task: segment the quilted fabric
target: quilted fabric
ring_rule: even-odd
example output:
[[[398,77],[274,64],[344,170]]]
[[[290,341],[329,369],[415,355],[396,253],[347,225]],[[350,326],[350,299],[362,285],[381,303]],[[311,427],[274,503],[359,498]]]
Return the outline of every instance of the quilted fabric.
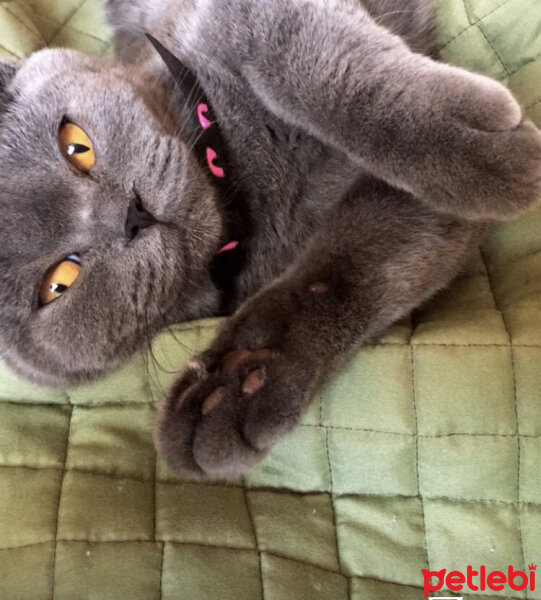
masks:
[[[208,344],[216,328],[214,320],[182,325],[156,339],[152,354],[136,357],[120,371],[92,385],[63,391],[44,390],[28,385],[0,366],[0,599],[111,600],[261,600],[418,600],[423,597],[421,568],[465,570],[466,564],[504,570],[511,564],[521,570],[541,559],[541,261],[541,210],[497,230],[460,279],[409,324],[394,327],[377,345],[366,347],[314,402],[303,423],[250,477],[227,483],[197,484],[179,481],[156,456],[151,438],[155,404],[187,359]],[[503,80],[517,93],[529,116],[541,124],[541,6],[538,0],[440,0],[440,35],[445,59]],[[99,0],[31,0],[0,2],[0,53],[20,58],[45,45],[65,45],[100,54],[110,51]],[[464,598],[541,598],[541,590],[514,593],[507,589],[492,596],[464,594]]]

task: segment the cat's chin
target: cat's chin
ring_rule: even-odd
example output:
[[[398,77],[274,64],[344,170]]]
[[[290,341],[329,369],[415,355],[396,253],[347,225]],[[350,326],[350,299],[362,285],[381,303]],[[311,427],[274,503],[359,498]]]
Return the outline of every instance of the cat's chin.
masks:
[[[66,374],[61,374],[57,372],[40,370],[37,366],[30,362],[25,361],[20,355],[12,351],[8,351],[2,354],[2,359],[5,365],[17,376],[36,386],[60,389],[70,386],[83,384],[96,379],[105,373],[90,373],[82,374],[77,377],[71,377]]]
[[[139,340],[135,340],[132,346],[126,345],[116,358],[107,362],[89,360],[87,365],[83,364],[82,356],[86,355],[85,348],[80,347],[78,354],[68,353],[65,362],[60,367],[59,356],[54,356],[47,360],[46,351],[38,346],[24,350],[26,344],[20,339],[20,344],[0,343],[0,356],[3,363],[17,376],[37,386],[60,389],[81,385],[97,380],[119,368],[140,352],[146,353],[151,339],[174,324],[215,316],[220,310],[220,295],[212,280],[208,271],[202,270],[197,280],[193,279],[191,284],[184,287],[177,300],[166,314],[161,317],[162,326],[154,328],[149,332],[150,338],[145,337]],[[96,341],[88,339],[89,345]]]
[[[220,295],[216,287],[212,282],[209,274],[205,273],[191,292],[179,300],[179,302],[167,313],[165,326],[191,321],[199,319],[212,317],[218,314],[220,307]]]

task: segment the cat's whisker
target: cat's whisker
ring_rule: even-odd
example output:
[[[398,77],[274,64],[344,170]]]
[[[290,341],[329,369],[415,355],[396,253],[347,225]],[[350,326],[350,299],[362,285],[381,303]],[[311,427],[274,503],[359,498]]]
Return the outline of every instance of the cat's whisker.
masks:
[[[179,370],[170,371],[166,369],[161,364],[155,356],[152,341],[152,337],[149,332],[148,319],[148,315],[146,307],[144,312],[145,318],[146,337],[147,347],[147,355],[152,361],[155,371],[156,377],[158,374],[157,370],[159,369],[162,373],[169,374],[173,375],[179,373]]]
[[[175,341],[179,347],[191,354],[195,353],[197,349],[195,348],[191,348],[180,339],[177,335],[175,331],[171,326],[171,324],[167,321],[166,317],[162,314],[159,308],[162,321],[162,325],[168,333]]]
[[[188,152],[191,153],[203,135],[205,131],[201,131],[194,137],[193,141],[189,141],[189,143]]]
[[[387,17],[392,16],[398,14],[412,14],[415,12],[411,9],[406,9],[408,10],[401,10],[391,11],[377,16],[374,20],[378,25],[380,24],[382,20],[386,19]]]
[[[193,114],[189,108],[192,105],[189,97],[186,103],[188,108],[187,113],[185,117],[180,126],[181,127],[180,132],[183,133],[187,130],[188,124],[191,118],[193,118]],[[197,105],[203,98],[203,96],[201,93],[195,103]],[[199,129],[196,129],[196,132],[199,133]],[[190,143],[188,140],[188,144]],[[200,132],[203,133],[203,131]]]
[[[149,388],[152,385],[160,389],[162,395],[163,397],[166,393],[162,386],[156,370],[157,360],[153,352],[151,338],[148,329],[148,317],[145,306],[145,329],[146,351],[142,350],[143,358],[145,362]],[[154,368],[154,378],[150,371],[150,360]]]

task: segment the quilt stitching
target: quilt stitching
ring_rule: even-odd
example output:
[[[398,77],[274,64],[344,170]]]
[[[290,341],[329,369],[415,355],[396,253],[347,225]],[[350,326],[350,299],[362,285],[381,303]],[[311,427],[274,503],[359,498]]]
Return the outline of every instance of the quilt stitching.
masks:
[[[365,505],[376,506],[389,499],[397,502],[418,499],[422,504],[423,513],[419,520],[423,528],[424,549],[419,538],[419,551],[424,550],[429,568],[441,568],[434,553],[436,540],[432,513],[425,514],[425,503],[442,502],[455,507],[459,506],[470,507],[473,513],[479,507],[489,507],[495,511],[503,510],[505,514],[516,514],[517,526],[513,525],[512,538],[513,544],[518,543],[521,553],[521,559],[524,564],[525,557],[525,544],[522,528],[526,526],[528,515],[535,511],[536,515],[540,509],[539,502],[531,501],[524,502],[520,498],[532,498],[521,491],[521,486],[526,492],[526,479],[532,468],[528,463],[527,446],[521,446],[521,440],[538,440],[541,436],[529,429],[527,434],[520,431],[520,417],[525,423],[526,414],[518,414],[523,407],[519,403],[517,364],[521,366],[520,360],[529,355],[526,349],[541,349],[541,344],[516,343],[511,339],[510,318],[515,307],[530,305],[506,295],[505,289],[500,288],[505,271],[511,264],[533,255],[538,255],[539,251],[531,252],[509,259],[507,255],[490,254],[488,249],[482,258],[487,271],[483,276],[487,277],[490,295],[494,302],[496,309],[480,308],[480,320],[484,311],[494,311],[502,316],[504,329],[509,343],[450,343],[445,341],[439,342],[424,342],[413,339],[404,342],[386,341],[370,345],[369,348],[401,348],[408,347],[412,386],[415,432],[409,433],[398,431],[386,431],[384,427],[375,428],[365,427],[342,427],[332,424],[332,417],[324,413],[321,395],[316,400],[320,404],[313,410],[314,420],[317,424],[305,423],[301,426],[308,436],[312,430],[321,431],[326,439],[320,441],[321,447],[316,450],[321,451],[323,460],[320,465],[323,469],[325,460],[329,469],[330,491],[330,507],[333,514],[329,513],[327,527],[332,528],[338,563],[337,568],[326,568],[307,560],[283,555],[279,551],[273,552],[262,551],[259,543],[255,521],[257,516],[254,512],[255,505],[250,503],[250,491],[264,491],[281,496],[297,497],[328,494],[328,490],[318,489],[322,487],[321,481],[316,480],[314,489],[308,489],[303,492],[295,491],[279,480],[275,485],[254,485],[247,479],[244,485],[229,484],[225,486],[219,483],[206,484],[218,488],[242,490],[258,555],[259,582],[263,598],[275,597],[277,593],[272,580],[262,567],[262,558],[274,557],[286,560],[290,563],[310,567],[318,572],[340,577],[347,581],[347,597],[351,599],[360,597],[362,592],[354,586],[362,581],[376,584],[400,586],[399,590],[415,590],[421,594],[422,588],[383,577],[382,578],[357,575],[344,576],[344,567],[350,559],[351,550],[347,546],[343,522],[337,522],[337,500],[359,498]],[[154,400],[159,394],[158,388],[168,385],[163,383],[167,378],[160,375],[156,377],[155,393],[151,389],[150,373],[141,374],[140,380],[143,386],[143,393],[138,386],[135,394],[143,394],[147,401],[141,402],[135,396],[133,402],[125,400],[116,401],[105,396],[102,402],[98,393],[93,399],[87,392],[58,395],[58,401],[54,400],[32,402],[31,397],[23,398],[19,401],[11,399],[0,400],[0,407],[4,405],[25,407],[32,416],[30,407],[42,410],[47,407],[54,408],[61,406],[69,406],[69,414],[66,418],[67,429],[66,440],[63,448],[64,456],[56,454],[47,454],[45,460],[58,460],[57,466],[41,466],[0,464],[0,476],[9,471],[26,471],[39,473],[54,472],[56,477],[60,477],[56,500],[56,511],[53,515],[56,519],[54,538],[50,540],[18,545],[8,544],[6,548],[0,548],[0,552],[30,548],[40,548],[50,544],[54,552],[53,570],[47,569],[47,575],[52,575],[48,593],[60,595],[60,591],[55,589],[55,577],[58,571],[56,552],[58,543],[87,542],[98,548],[104,547],[108,544],[121,544],[120,548],[128,544],[140,543],[144,545],[157,543],[156,551],[160,549],[159,566],[159,581],[156,585],[158,597],[163,599],[169,590],[164,589],[164,575],[168,575],[171,567],[170,556],[164,553],[177,546],[185,547],[194,546],[229,549],[233,553],[240,550],[237,547],[219,544],[225,538],[218,533],[212,538],[217,543],[201,544],[183,541],[158,530],[158,512],[160,508],[158,494],[159,486],[174,486],[181,490],[184,484],[160,472],[160,467],[155,452],[152,458],[153,471],[148,476],[138,477],[136,472],[126,474],[132,465],[128,462],[128,468],[120,463],[111,462],[112,468],[107,472],[109,463],[105,463],[104,472],[100,471],[100,467],[88,470],[83,468],[66,468],[68,453],[72,448],[70,438],[74,405],[79,409],[88,409],[88,414],[101,409],[105,411],[111,408],[135,409],[141,407],[142,412],[146,407],[156,405]],[[445,431],[438,433],[432,433],[423,429],[423,433],[419,433],[419,420],[415,383],[418,377],[417,368],[414,358],[418,349],[429,353],[431,348],[440,349],[443,357],[445,349],[480,348],[510,349],[501,353],[510,355],[510,374],[512,375],[513,407],[516,423],[516,433],[468,433],[460,431],[452,433]],[[458,493],[441,495],[421,494],[421,483],[426,481],[423,464],[419,465],[419,440],[464,438],[464,445],[469,438],[479,440],[488,439],[501,440],[508,448],[509,440],[516,439],[517,446],[516,463],[516,481],[510,489],[517,494],[512,500],[504,500],[496,498],[479,498],[480,493],[471,498],[460,498]],[[62,513],[60,506],[65,506],[74,501],[68,492],[68,486],[64,486],[64,478],[69,471],[103,478],[113,482],[119,479],[153,484],[152,500],[148,505],[148,510],[153,512],[153,521],[148,526],[149,536],[142,538],[137,538],[137,532],[133,532],[131,539],[101,541],[85,539],[89,537],[82,532],[77,540],[74,535],[64,535],[58,539],[58,526]],[[362,493],[335,493],[335,480],[340,474],[340,465],[333,465],[333,455],[329,450],[329,435],[342,431],[351,432],[352,440],[355,433],[382,434],[410,445],[410,438],[415,438],[415,476],[417,483],[417,495],[398,494],[394,492],[386,494]],[[446,46],[473,27],[477,27],[481,32],[494,52],[498,61],[510,76],[518,72],[527,65],[521,64],[515,71],[509,72],[498,54],[490,37],[485,34],[483,22],[487,17],[509,3],[511,0],[505,0],[484,16],[476,20],[469,14],[470,25],[448,42]],[[211,324],[186,325],[173,328],[177,331],[186,332],[209,332],[216,326]],[[76,12],[86,3],[82,0],[52,37],[56,38],[64,27],[74,32],[79,30],[72,27],[70,23]],[[431,322],[435,323],[440,320],[451,322],[458,309],[452,307],[448,314],[421,323],[430,327]],[[541,103],[541,99],[530,101],[526,111],[536,107]],[[2,458],[0,444],[0,462],[5,463],[17,454],[8,454],[6,458]],[[84,35],[100,42],[108,42],[82,30]],[[24,452],[21,460],[26,463],[30,461],[32,455]],[[346,597],[345,592],[340,592],[334,600],[342,600]],[[0,46],[8,54],[17,57],[13,52]],[[467,333],[473,342],[478,342],[473,334]],[[531,552],[531,541],[526,540],[526,544]],[[399,339],[406,338],[406,334],[401,331]],[[135,471],[139,472],[139,466],[135,464]],[[59,533],[74,533],[68,530]],[[3,583],[0,577],[0,591]],[[532,529],[529,521],[529,528],[526,533]],[[158,539],[163,536],[167,541]],[[512,599],[517,596],[505,596]],[[500,296],[495,293],[494,286]],[[183,536],[181,531],[177,536]],[[254,575],[256,574],[254,561]],[[359,403],[364,399],[359,398]],[[61,568],[66,568],[62,563]],[[401,388],[400,393],[405,392]],[[62,554],[62,560],[66,559]],[[117,532],[122,534],[123,530]],[[534,59],[539,60],[539,56]]]
[[[467,6],[465,0],[462,0],[462,4],[467,18],[470,26],[474,24],[473,22]]]
[[[415,430],[414,434],[415,440],[415,467],[418,496],[421,505],[422,523],[423,528],[424,548],[426,559],[426,563],[429,571],[431,570],[430,565],[430,561],[428,541],[427,520],[426,522],[425,514],[424,499],[421,491],[419,465],[419,433],[417,407],[416,396],[415,377],[415,373],[413,351],[413,347],[410,346],[409,359],[411,371],[411,393],[415,425]]]
[[[509,77],[516,75],[518,73],[530,64],[534,62],[536,62],[541,58],[541,54],[537,54],[537,55],[528,60],[525,64],[521,65],[514,70],[509,72],[508,73]]]
[[[505,71],[508,77],[511,75],[507,66],[504,62],[497,50],[495,48],[493,44],[485,33],[480,23],[479,25],[478,23],[477,27],[480,32],[485,40],[486,40],[492,50],[500,63],[502,67]]]
[[[83,31],[70,25],[68,20],[67,27],[72,31],[75,33],[89,37],[101,43],[106,43],[108,47],[109,46],[111,45],[107,43],[107,41],[102,38],[101,38],[89,33],[90,32]]]
[[[159,598],[163,598],[163,578],[164,568],[165,554],[165,550],[166,542],[162,542],[161,545],[160,571],[159,584]]]
[[[351,582],[358,580],[372,581],[381,583],[394,585],[399,587],[422,590],[422,587],[410,584],[406,584],[392,580],[385,579],[372,576],[363,577],[353,575],[346,578]],[[264,554],[307,566],[335,575],[338,573],[330,569],[287,556],[280,555],[273,552],[265,551]],[[135,543],[152,544],[152,541],[143,540],[117,541],[116,540],[103,542],[87,542],[94,545],[121,544],[131,544]],[[188,546],[195,546],[228,549],[226,550],[246,552],[246,550],[235,548],[230,548],[226,546],[211,546],[203,544],[189,543],[170,542],[171,545]],[[11,548],[11,549],[48,544],[51,542],[47,541],[29,545]],[[78,542],[81,540],[63,539],[59,539],[58,542],[63,543]],[[509,598],[515,598],[520,599],[519,596],[510,595]]]
[[[59,25],[57,29],[53,33],[47,41],[47,44],[51,44],[63,28],[66,26],[76,13],[87,0],[80,0],[79,4],[71,11]]]
[[[536,250],[531,252],[530,252],[516,256],[514,256],[508,260],[503,262],[498,262],[498,268],[507,267],[511,265],[522,260],[537,256],[541,254],[541,250]],[[537,104],[541,103],[540,99],[539,101],[524,109],[524,110],[528,110]]]
[[[488,432],[450,432],[437,434],[419,433],[410,433],[393,431],[381,429],[366,428],[358,427],[359,428],[334,425],[325,425],[326,429],[342,431],[348,431],[368,433],[379,433],[387,435],[392,435],[411,438],[416,437],[430,439],[435,439],[462,436],[471,437],[512,438],[517,437],[515,433],[511,434],[507,434]],[[308,423],[301,423],[299,427],[310,428],[320,428],[320,426]],[[541,434],[521,434],[521,437],[528,438],[540,438]]]
[[[520,511],[520,485],[521,463],[520,422],[519,415],[515,359],[513,351],[513,342],[510,330],[507,324],[504,310],[500,310],[506,332],[509,338],[510,358],[513,383],[514,406],[516,422],[517,462],[517,471],[516,484],[517,490],[516,513],[518,528],[518,533],[522,558],[522,563],[524,571],[526,571],[526,562]],[[499,308],[499,300],[496,296],[491,278],[489,265],[488,265],[484,254],[481,250],[481,257],[485,264],[489,286],[496,305]],[[528,598],[528,593],[526,590],[526,598]]]
[[[53,561],[51,577],[51,589],[52,599],[54,600],[55,596],[56,570],[56,564],[58,539],[58,529],[60,514],[60,510],[64,478],[67,471],[66,467],[69,448],[69,444],[73,410],[73,406],[70,411],[69,418],[68,427],[66,436],[64,456],[64,465],[62,475],[59,481],[59,488],[56,509],[56,514],[55,533],[54,544]]]
[[[22,57],[18,55],[4,46],[5,45],[0,44],[0,49],[1,49],[12,56],[16,59],[20,59]]]
[[[325,426],[325,443],[330,482],[330,495],[329,493],[331,507],[334,536],[334,540],[339,573],[343,573],[339,539],[338,534],[338,530],[336,512],[334,501],[335,496],[334,489],[334,485],[332,465],[330,457],[329,446],[329,431]]]
[[[9,4],[0,4],[0,8],[4,10],[8,15],[16,21],[28,32],[33,36],[38,32],[30,28],[16,13],[12,12],[9,8]]]
[[[262,560],[262,552],[258,538],[257,529],[248,496],[247,490],[245,486],[241,486],[243,491],[243,496],[251,527],[253,536],[255,541],[256,549],[258,556],[258,561],[259,579],[261,590],[261,599],[265,600],[265,590],[263,573]]]
[[[443,50],[458,38],[469,30],[479,22],[491,15],[501,8],[512,0],[505,0],[493,9],[488,13],[482,17],[472,22],[471,21],[467,10],[465,4],[464,6],[467,16],[468,14],[469,25],[463,29],[451,39],[444,44],[439,50]]]
[[[312,568],[334,575],[340,575],[336,572],[323,566],[317,565],[295,558],[278,554],[270,551],[264,551],[265,555],[271,556]],[[403,587],[422,590],[422,587],[410,584],[406,584],[393,580],[380,578],[372,576],[359,576],[353,575],[348,577],[342,576],[344,579],[348,579],[352,581],[362,579],[362,580],[371,581]],[[176,545],[181,546],[189,546],[209,548],[218,548],[231,551],[246,552],[246,550],[237,548],[233,548],[225,546],[214,546],[197,543],[193,543],[167,542],[172,546]],[[146,540],[132,540],[126,541],[88,542],[90,544],[100,545],[101,544],[131,544],[135,543],[150,544],[153,542]],[[58,542],[63,543],[80,542],[80,540],[64,539],[59,539]],[[508,599],[520,599],[520,596],[512,595],[508,595]]]
[[[163,586],[163,582],[161,577],[163,577],[164,555],[166,545],[172,546],[191,547],[198,547],[227,550],[231,552],[246,552],[250,549],[229,546],[221,544],[208,544],[197,542],[177,540],[169,540],[165,542],[154,541],[149,539],[96,540],[73,538],[60,538],[56,540],[49,540],[16,546],[11,546],[0,549],[0,551],[18,550],[25,548],[47,545],[54,541],[55,550],[58,543],[77,543],[84,542],[90,545],[98,546],[105,545],[127,545],[140,544],[147,545],[157,543],[162,546],[162,553],[161,574],[159,588],[161,593]],[[377,577],[372,575],[368,576],[353,575],[345,576],[334,570],[321,565],[312,563],[308,561],[282,554],[278,552],[265,550],[262,554],[275,557],[335,575],[340,575],[349,581],[358,580],[374,581],[386,584],[391,584],[403,587],[422,589],[421,587],[410,583],[406,584],[396,580]],[[507,598],[518,598],[518,596],[510,595]]]

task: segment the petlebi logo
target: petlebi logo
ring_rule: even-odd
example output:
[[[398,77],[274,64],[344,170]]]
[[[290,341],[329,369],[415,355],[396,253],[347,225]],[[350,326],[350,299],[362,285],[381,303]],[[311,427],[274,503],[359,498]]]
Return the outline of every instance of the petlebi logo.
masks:
[[[477,568],[468,565],[466,572],[442,570],[434,571],[422,570],[424,581],[424,596],[430,598],[430,592],[440,590],[444,587],[452,592],[473,591],[501,591],[506,588],[515,591],[522,591],[528,589],[532,591],[536,589],[536,565],[532,563],[528,567],[527,573],[517,569],[511,565],[504,571],[493,571],[489,572],[484,565]],[[461,600],[456,595],[448,600]],[[437,597],[437,600],[446,600],[441,597]]]

